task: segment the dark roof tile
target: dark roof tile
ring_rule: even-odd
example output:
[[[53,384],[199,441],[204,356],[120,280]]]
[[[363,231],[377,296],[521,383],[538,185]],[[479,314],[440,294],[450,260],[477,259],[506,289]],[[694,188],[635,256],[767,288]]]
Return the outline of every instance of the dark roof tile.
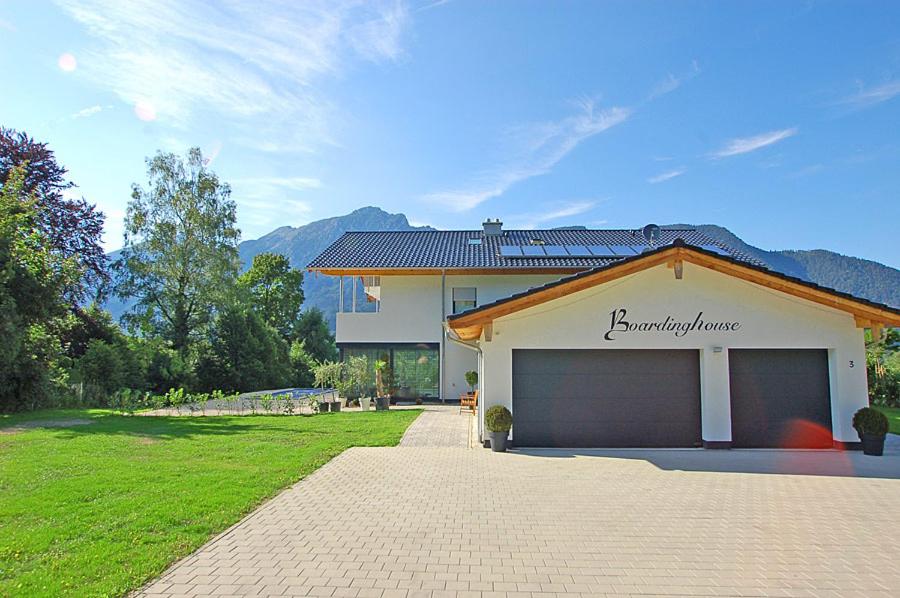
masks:
[[[308,264],[308,269],[482,269],[593,268],[611,264],[623,258],[575,257],[505,257],[500,255],[500,245],[529,246],[533,239],[539,239],[546,245],[631,245],[642,251],[647,245],[639,230],[560,230],[508,230],[497,236],[485,236],[481,230],[459,231],[387,231],[346,233]],[[695,229],[674,229],[664,228],[658,245],[667,245],[679,238],[692,245],[714,245],[722,249],[737,260],[761,266],[759,261],[748,255],[730,248]],[[480,239],[481,244],[470,244],[469,239]]]

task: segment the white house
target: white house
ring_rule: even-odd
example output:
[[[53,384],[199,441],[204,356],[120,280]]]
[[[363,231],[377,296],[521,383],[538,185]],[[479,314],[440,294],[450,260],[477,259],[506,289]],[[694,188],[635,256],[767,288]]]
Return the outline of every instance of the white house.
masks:
[[[338,310],[336,335],[343,357],[360,353],[391,360],[401,395],[454,399],[467,390],[465,371],[478,370],[480,381],[479,431],[485,409],[498,403],[513,412],[512,441],[519,446],[568,447],[830,447],[859,441],[850,423],[855,410],[867,404],[864,327],[878,334],[884,326],[900,326],[900,311],[765,269],[752,257],[723,246],[694,229],[653,230],[648,242],[640,230],[503,230],[500,221],[487,221],[479,231],[350,232],[343,236],[307,266],[311,270],[362,285],[374,311],[358,311],[355,297],[349,311]]]

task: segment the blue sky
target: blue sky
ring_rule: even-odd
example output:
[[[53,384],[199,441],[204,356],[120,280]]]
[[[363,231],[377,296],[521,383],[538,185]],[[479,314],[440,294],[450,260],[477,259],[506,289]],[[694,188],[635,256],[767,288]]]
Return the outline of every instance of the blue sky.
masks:
[[[0,122],[50,142],[83,195],[108,214],[106,246],[121,246],[121,222],[132,182],[145,183],[144,158],[159,149],[180,152],[197,144],[212,158],[212,166],[233,188],[244,239],[373,204],[407,214],[412,222],[444,228],[475,228],[486,217],[501,217],[509,227],[550,227],[577,223],[597,227],[637,227],[649,222],[717,223],[764,248],[826,248],[900,267],[896,238],[900,212],[900,2],[483,2],[410,0],[406,2],[247,2],[191,3],[184,0],[0,0],[0,58],[5,90],[0,95]]]

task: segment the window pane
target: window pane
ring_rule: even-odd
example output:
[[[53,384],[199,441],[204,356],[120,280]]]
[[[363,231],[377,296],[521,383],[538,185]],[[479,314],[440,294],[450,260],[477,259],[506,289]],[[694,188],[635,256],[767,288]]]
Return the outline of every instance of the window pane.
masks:
[[[462,288],[453,288],[452,292],[452,296],[453,300],[458,301],[476,301],[476,288],[472,287],[464,287]]]
[[[394,349],[394,371],[399,398],[435,398],[439,396],[439,351],[434,349],[398,349]]]
[[[456,314],[473,308],[477,305],[475,301],[453,301],[453,313]]]

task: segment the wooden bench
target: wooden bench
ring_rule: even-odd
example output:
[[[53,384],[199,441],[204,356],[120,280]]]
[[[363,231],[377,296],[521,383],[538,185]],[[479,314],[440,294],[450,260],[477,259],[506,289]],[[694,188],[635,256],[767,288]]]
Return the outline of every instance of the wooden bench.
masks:
[[[474,415],[476,410],[479,393],[479,389],[473,392],[475,393],[467,393],[460,395],[460,413],[465,409],[470,409]]]

